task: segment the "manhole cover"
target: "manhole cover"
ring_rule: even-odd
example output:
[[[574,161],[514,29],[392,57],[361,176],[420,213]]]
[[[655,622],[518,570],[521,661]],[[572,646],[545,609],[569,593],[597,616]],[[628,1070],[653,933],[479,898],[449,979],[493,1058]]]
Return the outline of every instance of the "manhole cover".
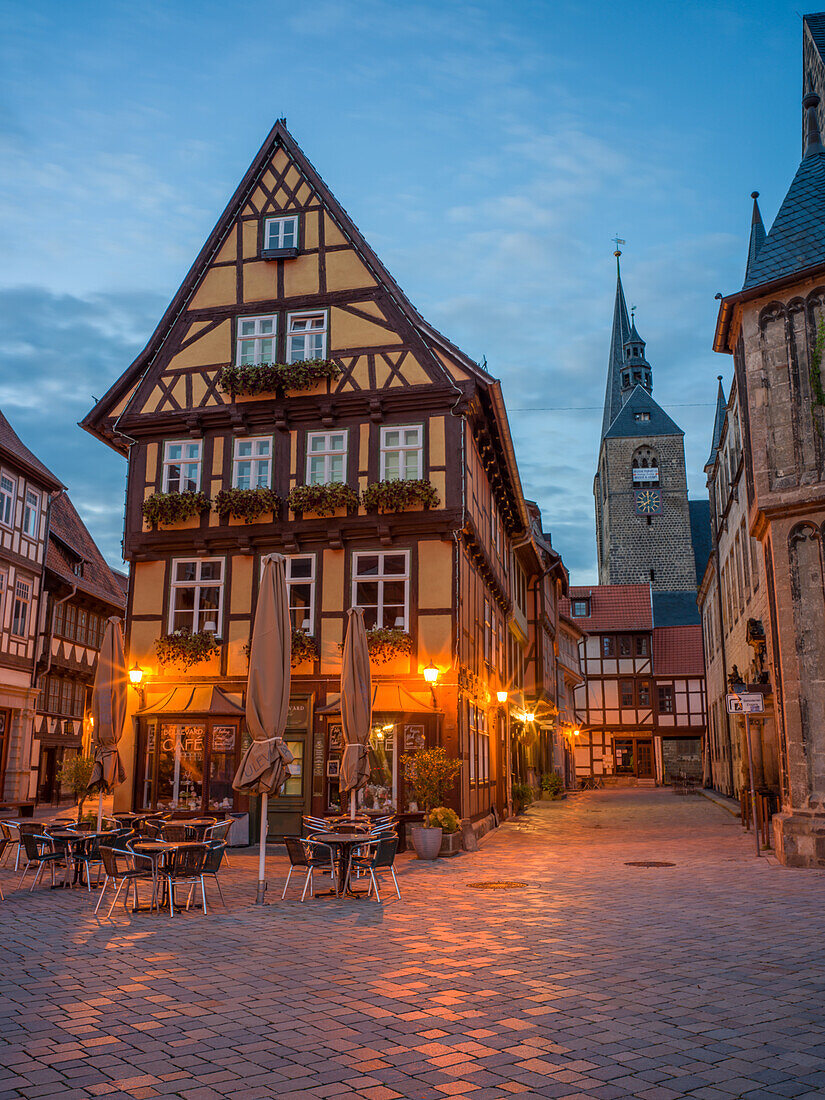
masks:
[[[651,861],[632,861],[624,863],[626,866],[651,868],[670,867],[676,866],[673,862]]]
[[[474,882],[466,884],[469,888],[483,890],[504,890],[525,888],[529,885],[525,882],[515,881],[489,881],[485,882]]]

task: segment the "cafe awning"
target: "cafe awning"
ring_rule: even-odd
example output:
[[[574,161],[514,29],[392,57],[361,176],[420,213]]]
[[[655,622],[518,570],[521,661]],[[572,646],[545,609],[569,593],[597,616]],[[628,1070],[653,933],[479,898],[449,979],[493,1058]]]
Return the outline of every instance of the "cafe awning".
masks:
[[[412,692],[402,685],[394,683],[373,684],[372,701],[372,713],[437,713],[431,692]],[[328,695],[326,703],[315,712],[324,715],[340,714],[340,694],[336,693]]]
[[[165,694],[150,701],[138,712],[138,716],[164,714],[191,714],[241,717],[244,713],[243,708],[226,694],[220,687],[208,685],[176,686]]]

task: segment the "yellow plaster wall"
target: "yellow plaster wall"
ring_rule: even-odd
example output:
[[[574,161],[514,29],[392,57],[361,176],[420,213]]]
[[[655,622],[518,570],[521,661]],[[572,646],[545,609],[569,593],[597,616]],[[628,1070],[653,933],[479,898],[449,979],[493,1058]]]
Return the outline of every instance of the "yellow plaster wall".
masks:
[[[297,478],[297,460],[298,438],[296,432],[290,432],[290,476],[293,481]]]
[[[161,621],[150,621],[132,622],[130,630],[130,642],[128,659],[132,662],[136,661],[148,672],[156,676],[159,668],[154,643],[161,634]]]
[[[430,659],[442,670],[449,667],[452,663],[451,640],[451,630],[452,620],[449,615],[421,615],[418,619],[418,661],[422,668]]]
[[[440,507],[445,507],[446,501],[446,473],[442,471],[431,472],[429,480],[438,493],[440,500]]]
[[[230,601],[229,605],[233,614],[251,614],[251,607],[254,570],[254,557],[247,555],[237,555],[232,558],[232,571]],[[248,633],[248,626],[244,627],[245,637]]]
[[[430,465],[435,466],[446,465],[445,430],[445,419],[441,416],[434,416],[429,419],[429,445]]]
[[[410,353],[405,357],[401,371],[402,374],[408,383],[415,385],[427,384],[430,380],[429,376],[423,366]]]
[[[367,471],[368,467],[369,445],[369,438],[370,428],[369,424],[360,424],[359,454],[359,470]]]
[[[318,247],[318,213],[314,211],[306,213],[303,220],[303,238],[302,247],[309,249],[313,249]]]
[[[133,578],[133,592],[132,615],[155,614],[161,616],[165,589],[165,561],[151,561],[149,562],[136,562],[132,564]]]
[[[376,281],[353,250],[347,250],[339,252],[326,252],[325,258],[327,281],[327,289],[331,291],[374,286]]]
[[[451,544],[438,540],[422,540],[418,546],[419,575],[418,588],[418,609],[441,608],[448,608],[452,606],[452,579],[453,553]]]
[[[328,550],[323,550],[323,569],[322,573],[323,581],[321,600],[321,610],[327,612],[340,611],[346,604],[344,598],[344,577],[345,555],[343,550]]]
[[[224,632],[227,639],[227,675],[232,676],[246,676],[248,671],[248,659],[244,649],[249,640],[249,621],[231,621],[228,626],[228,631]]]
[[[237,257],[237,245],[235,228],[234,224],[228,231],[227,238],[217,254],[215,262],[228,262],[235,261]]]
[[[319,283],[318,255],[307,255],[288,260],[284,264],[284,289],[286,297],[318,293]]]
[[[329,619],[321,621],[320,642],[320,669],[321,675],[340,675],[342,655],[340,646],[343,640],[343,624],[341,619]]]
[[[227,320],[220,325],[195,341],[171,358],[168,369],[173,371],[177,369],[207,365],[220,364],[229,362],[231,357],[231,322]]]
[[[205,275],[196,293],[190,303],[189,309],[199,309],[231,304],[236,304],[236,277],[234,268],[211,268]]]
[[[273,262],[258,261],[243,264],[243,301],[252,301],[266,299],[274,299],[277,295],[277,285],[276,266]]]
[[[255,221],[244,221],[242,228],[242,245],[244,258],[252,258],[258,255],[258,223]]]
[[[279,175],[284,169],[289,162],[289,158],[287,154],[284,150],[279,148],[271,159],[270,163],[271,165]],[[271,182],[274,183],[274,178]]]
[[[146,481],[152,485],[154,485],[156,479],[160,445],[156,443],[151,443],[147,445],[146,460]]]
[[[389,344],[398,344],[403,341],[398,334],[338,308],[332,308],[331,313],[331,328],[335,346],[348,347],[382,346]]]
[[[342,245],[348,243],[345,237],[333,220],[327,213],[324,213],[324,237],[326,246],[335,245]]]

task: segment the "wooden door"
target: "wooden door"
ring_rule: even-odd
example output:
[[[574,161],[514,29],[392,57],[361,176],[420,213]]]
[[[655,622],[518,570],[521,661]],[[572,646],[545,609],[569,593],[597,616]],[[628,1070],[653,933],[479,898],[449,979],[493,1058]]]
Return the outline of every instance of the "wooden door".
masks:
[[[651,740],[636,740],[637,774],[638,778],[653,778],[654,774],[653,767],[653,748]]]

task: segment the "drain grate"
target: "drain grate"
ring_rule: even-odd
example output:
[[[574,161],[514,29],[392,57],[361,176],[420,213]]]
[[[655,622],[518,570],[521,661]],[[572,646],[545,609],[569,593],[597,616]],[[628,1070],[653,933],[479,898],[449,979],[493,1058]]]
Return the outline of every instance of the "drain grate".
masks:
[[[480,882],[474,882],[465,884],[470,888],[481,890],[505,890],[525,888],[529,885],[525,882],[517,881],[484,881]]]
[[[651,868],[672,867],[676,865],[672,862],[650,861],[632,861],[625,863],[625,866]]]

